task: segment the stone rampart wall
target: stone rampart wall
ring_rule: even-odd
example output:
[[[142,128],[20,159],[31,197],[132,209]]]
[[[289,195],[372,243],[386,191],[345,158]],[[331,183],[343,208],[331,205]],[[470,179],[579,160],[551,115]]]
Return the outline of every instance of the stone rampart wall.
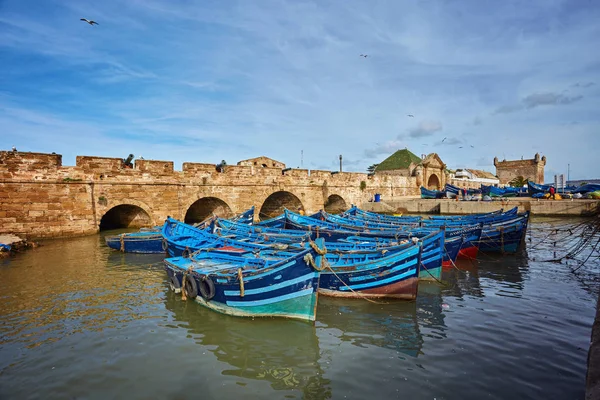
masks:
[[[168,215],[183,220],[192,205],[202,199],[213,198],[224,202],[234,214],[255,206],[257,216],[262,206],[282,192],[291,194],[291,198],[296,198],[308,214],[323,208],[330,196],[337,195],[343,199],[347,207],[367,201],[376,193],[389,200],[419,195],[415,177],[387,176],[371,176],[361,173],[332,173],[328,171],[313,171],[294,169],[286,171],[280,168],[228,165],[223,172],[218,172],[214,164],[184,163],[181,171],[175,171],[172,161],[136,160],[134,168],[123,168],[121,158],[77,156],[76,166],[62,166],[62,156],[54,154],[11,152],[0,152],[0,233],[12,233],[32,238],[71,236],[96,233],[104,216],[118,206],[132,206],[143,210],[151,224],[161,224]]]

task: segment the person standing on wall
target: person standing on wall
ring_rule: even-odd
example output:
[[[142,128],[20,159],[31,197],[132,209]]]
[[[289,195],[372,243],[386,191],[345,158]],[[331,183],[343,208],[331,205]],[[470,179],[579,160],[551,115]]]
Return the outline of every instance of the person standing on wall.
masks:
[[[552,185],[549,190],[550,196],[550,198],[554,200],[555,198],[555,189]]]

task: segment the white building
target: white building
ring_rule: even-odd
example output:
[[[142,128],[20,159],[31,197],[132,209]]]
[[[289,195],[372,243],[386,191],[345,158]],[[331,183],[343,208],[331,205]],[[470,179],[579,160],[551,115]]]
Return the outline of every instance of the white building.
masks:
[[[487,185],[499,186],[499,179],[491,173],[486,171],[471,169],[457,169],[454,174],[454,180],[462,180],[468,182],[475,182]]]

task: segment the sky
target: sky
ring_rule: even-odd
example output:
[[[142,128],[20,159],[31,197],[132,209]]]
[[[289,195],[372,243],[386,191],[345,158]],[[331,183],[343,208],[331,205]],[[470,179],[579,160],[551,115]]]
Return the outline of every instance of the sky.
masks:
[[[546,182],[552,182],[554,174],[563,173],[573,179],[600,178],[598,155],[600,144],[600,2],[593,0],[488,0],[392,0],[388,1],[220,0],[0,0],[0,148],[63,154],[63,165],[74,165],[76,155],[126,158],[129,153],[147,159],[172,160],[179,171],[183,162],[228,163],[264,155],[296,168],[336,170],[343,155],[343,170],[361,172],[399,149],[407,148],[417,155],[437,152],[449,168],[476,168],[496,173],[492,160],[532,158],[536,152],[547,157]],[[93,19],[98,25],[90,25],[79,18]]]

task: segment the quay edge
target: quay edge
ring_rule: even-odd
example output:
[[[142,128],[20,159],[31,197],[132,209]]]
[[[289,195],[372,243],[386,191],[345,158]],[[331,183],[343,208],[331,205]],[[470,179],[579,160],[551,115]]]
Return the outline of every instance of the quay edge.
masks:
[[[586,391],[585,400],[600,400],[600,297],[597,305],[596,316],[592,328],[590,348],[589,349],[587,363],[586,386]]]
[[[503,200],[483,201],[459,201],[448,199],[424,199],[412,197],[379,202],[366,202],[359,205],[363,209],[374,212],[395,213],[444,214],[469,214],[491,212],[502,208],[507,209],[519,206],[519,212],[530,211],[531,215],[544,216],[563,216],[567,217],[582,216],[591,216],[597,213],[600,208],[600,200],[590,199],[572,199],[555,200],[524,198],[512,198]]]

